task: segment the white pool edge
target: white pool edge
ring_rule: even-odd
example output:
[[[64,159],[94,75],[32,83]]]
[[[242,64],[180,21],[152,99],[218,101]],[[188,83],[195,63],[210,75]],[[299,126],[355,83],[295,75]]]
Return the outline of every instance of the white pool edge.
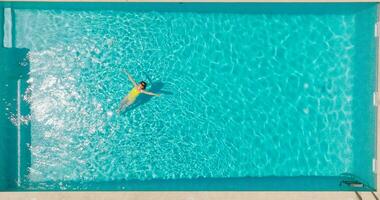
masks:
[[[246,2],[267,3],[272,3],[270,2],[277,3],[314,3],[318,2],[325,3],[335,3],[356,2],[360,3],[369,2],[380,2],[380,0],[156,0],[158,1],[152,0],[8,0],[10,1],[4,0],[0,0],[0,2],[54,2],[153,2],[157,3],[164,2],[181,3],[181,2],[185,3],[185,2],[189,3],[194,2],[204,3],[211,2],[220,2],[233,3]]]
[[[316,200],[355,200],[359,198],[352,192],[268,192],[227,192],[180,192],[126,192],[120,191],[118,192],[20,192],[0,192],[0,199],[9,200],[23,200],[27,199],[36,200],[41,200],[46,199],[50,200],[73,199],[81,200],[94,199],[94,200],[99,199],[116,200],[123,199],[136,199],[141,200],[145,199],[166,200],[176,200],[180,199],[187,200],[221,200],[240,199],[244,200],[248,199],[263,200],[279,199],[288,200],[307,200],[311,199]],[[87,2],[200,2],[199,0],[195,1],[187,0],[162,0],[158,1],[150,0],[111,0],[109,1],[101,0],[41,0],[37,1],[33,0],[10,0],[9,2]],[[380,2],[380,0],[312,0],[308,1],[302,0],[301,1],[295,0],[245,0],[241,1],[227,0],[220,1],[216,0],[205,0],[201,2],[282,2],[286,3],[293,2],[326,2],[330,3],[335,2]],[[380,76],[380,62],[379,64],[380,53],[379,49],[380,45],[380,40],[378,36],[376,40],[377,56],[376,83],[377,87],[375,91],[379,91],[380,87],[380,83],[378,79]],[[378,157],[380,154],[380,137],[377,136],[380,132],[380,120],[377,116],[376,118],[377,122],[376,127],[376,152],[375,157],[379,161]],[[362,198],[368,200],[375,199],[369,192],[361,192]],[[376,172],[376,177],[377,187],[380,186],[380,177]],[[380,111],[379,106],[375,107],[377,111],[376,117]],[[377,8],[380,12],[380,3]],[[378,171],[378,165],[376,165],[376,171]],[[380,193],[376,192],[379,197]],[[1,3],[5,0],[0,0]]]
[[[21,101],[21,81],[22,80],[18,79],[17,84],[17,151],[18,155],[17,158],[17,180],[17,186],[20,186],[21,184],[21,105],[20,107]]]
[[[12,46],[12,17],[11,8],[4,8],[4,31],[3,46],[7,48],[11,48]]]

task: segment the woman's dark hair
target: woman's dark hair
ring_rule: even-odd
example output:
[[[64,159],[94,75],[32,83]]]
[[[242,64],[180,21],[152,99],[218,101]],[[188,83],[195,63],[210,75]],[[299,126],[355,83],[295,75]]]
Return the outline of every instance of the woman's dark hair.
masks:
[[[140,82],[140,83],[143,87],[143,89],[145,89],[147,85],[147,83],[143,81]]]

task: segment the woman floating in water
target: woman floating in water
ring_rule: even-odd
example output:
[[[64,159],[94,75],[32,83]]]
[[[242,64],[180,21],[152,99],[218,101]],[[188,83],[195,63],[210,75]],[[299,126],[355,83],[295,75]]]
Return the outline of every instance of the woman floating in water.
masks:
[[[142,81],[138,84],[135,81],[130,74],[126,71],[125,71],[128,76],[128,78],[132,83],[134,87],[131,89],[127,96],[126,95],[120,103],[120,104],[119,108],[117,112],[119,113],[121,112],[127,107],[134,103],[136,99],[140,94],[141,93],[153,96],[160,96],[160,94],[156,94],[151,92],[145,91],[147,84],[146,82]]]

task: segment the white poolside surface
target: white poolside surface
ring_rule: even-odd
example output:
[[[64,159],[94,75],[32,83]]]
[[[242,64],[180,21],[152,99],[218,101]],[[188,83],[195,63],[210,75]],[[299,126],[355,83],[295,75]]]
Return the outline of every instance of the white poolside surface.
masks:
[[[24,192],[26,193],[20,192],[15,193],[10,192],[0,193],[0,199],[5,200],[144,200],[148,199],[161,200],[236,200],[291,200],[354,200],[359,199],[354,192]],[[364,200],[370,200],[375,199],[371,193],[360,193],[360,194]]]
[[[359,199],[354,192],[0,192],[0,200],[143,200],[147,199],[158,200],[228,200],[232,199],[253,200],[324,200],[354,200]],[[95,0],[39,0],[39,2],[380,2],[380,0],[292,0],[210,0],[198,0],[194,1],[190,0],[160,0],[156,1],[152,0],[111,0],[107,1]],[[370,192],[359,192],[363,200],[369,200],[376,199]],[[377,160],[379,160],[380,148],[380,137],[377,137]],[[377,122],[377,133],[380,133],[380,121],[378,117]],[[12,2],[23,1],[37,1],[35,0],[7,0]],[[380,186],[380,177],[377,173],[377,185]],[[379,170],[379,164],[376,165],[377,171]],[[380,71],[378,68],[378,77],[380,77]],[[380,197],[378,190],[375,194]],[[378,105],[377,112],[379,113],[380,109]],[[379,80],[378,82],[378,88],[380,88]]]

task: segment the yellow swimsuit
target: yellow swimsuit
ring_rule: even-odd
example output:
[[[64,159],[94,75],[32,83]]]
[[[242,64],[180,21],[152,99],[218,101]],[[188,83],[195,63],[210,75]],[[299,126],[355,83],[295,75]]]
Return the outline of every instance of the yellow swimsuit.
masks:
[[[135,86],[134,88],[132,88],[128,94],[127,98],[129,103],[133,103],[139,95],[141,92],[142,91],[138,90]]]

